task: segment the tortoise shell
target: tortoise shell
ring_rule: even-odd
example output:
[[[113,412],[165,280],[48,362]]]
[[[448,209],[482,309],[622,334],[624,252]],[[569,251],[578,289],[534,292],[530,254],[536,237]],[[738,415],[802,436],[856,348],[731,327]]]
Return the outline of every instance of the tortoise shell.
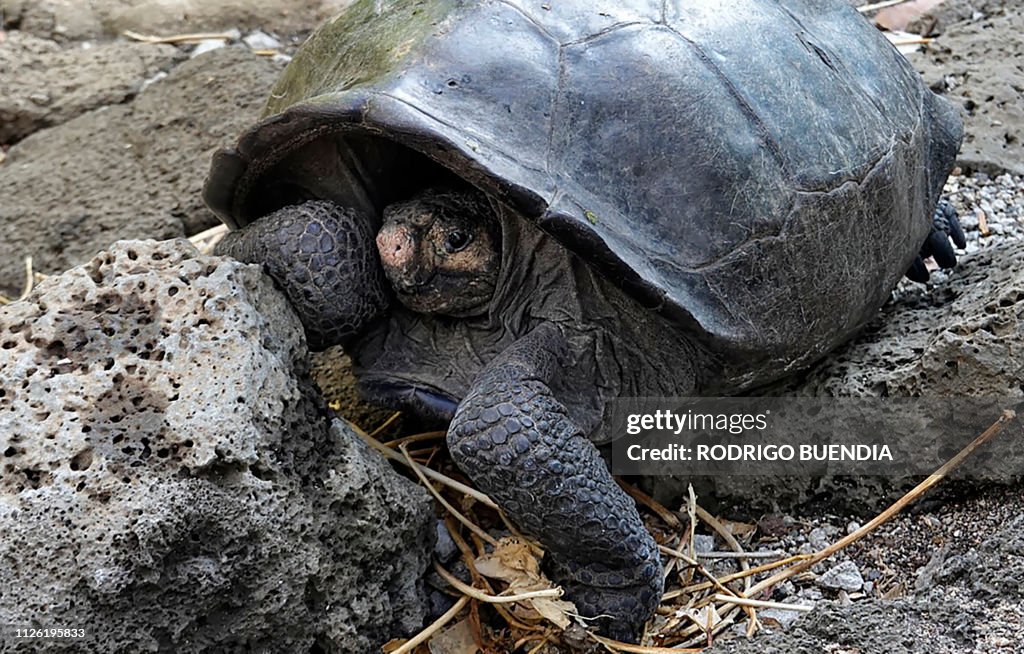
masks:
[[[933,208],[954,161],[963,129],[954,107],[928,90],[911,66],[875,28],[843,0],[547,0],[413,1],[359,0],[314,33],[295,55],[270,96],[262,119],[233,148],[216,153],[205,191],[206,200],[228,225],[238,227],[288,203],[315,196],[362,208],[378,222],[382,207],[448,175],[463,179],[513,207],[643,303],[683,326],[730,367],[780,374],[833,348],[871,317],[909,266],[929,232]]]

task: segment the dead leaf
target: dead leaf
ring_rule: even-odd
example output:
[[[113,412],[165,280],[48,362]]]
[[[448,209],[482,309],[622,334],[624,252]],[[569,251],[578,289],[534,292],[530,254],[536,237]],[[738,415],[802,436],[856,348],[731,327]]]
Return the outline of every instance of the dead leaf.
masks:
[[[566,629],[572,622],[571,617],[577,615],[576,607],[571,602],[564,600],[559,600],[548,598],[536,598],[527,601],[536,612],[557,626],[562,629]]]
[[[507,537],[499,540],[498,546],[490,553],[477,558],[474,562],[477,571],[484,576],[506,582],[508,585],[505,594],[517,594],[553,588],[557,587],[541,573],[539,560],[528,545],[517,538]],[[571,618],[577,614],[575,606],[570,601],[541,597],[518,602],[512,609],[516,617],[526,622],[536,622],[543,618],[563,629],[567,628],[572,622]]]
[[[757,530],[757,525],[749,523],[731,521],[718,518],[718,520],[732,535],[738,539],[741,539],[751,535]]]
[[[472,628],[468,618],[460,621],[433,636],[428,642],[430,654],[478,654],[479,650],[473,637]]]
[[[945,0],[908,0],[910,1],[879,10],[874,19],[875,24],[885,29],[895,31],[906,31],[908,25],[941,4]]]
[[[677,617],[684,617],[689,619],[702,628],[705,632],[710,633],[722,620],[716,609],[714,604],[709,604],[699,609],[681,609],[676,612]]]
[[[542,578],[539,568],[539,562],[527,544],[516,538],[507,537],[499,540],[499,545],[490,553],[477,558],[474,563],[478,571],[485,576],[506,581],[512,586],[519,587],[536,584]]]

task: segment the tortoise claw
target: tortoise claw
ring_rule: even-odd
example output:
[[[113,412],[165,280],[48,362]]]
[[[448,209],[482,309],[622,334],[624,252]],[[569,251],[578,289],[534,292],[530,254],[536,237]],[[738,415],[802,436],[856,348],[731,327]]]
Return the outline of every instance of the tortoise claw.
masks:
[[[945,232],[936,230],[931,232],[926,242],[926,246],[932,257],[941,268],[946,269],[955,267],[956,263],[956,255],[949,237]]]
[[[921,248],[918,256],[905,274],[912,281],[923,283],[928,281],[930,275],[924,263],[925,259],[932,257],[941,268],[948,269],[955,267],[957,262],[954,246],[961,249],[966,248],[966,236],[959,222],[955,208],[947,200],[940,200],[933,213],[932,222],[932,229]]]
[[[963,249],[967,247],[966,236],[959,221],[957,212],[951,203],[946,200],[940,200],[936,208],[933,218],[933,224],[942,231],[946,233],[958,249]]]
[[[930,276],[929,272],[924,262],[923,258],[919,255],[915,259],[911,266],[904,275],[914,282],[925,283],[929,280]]]

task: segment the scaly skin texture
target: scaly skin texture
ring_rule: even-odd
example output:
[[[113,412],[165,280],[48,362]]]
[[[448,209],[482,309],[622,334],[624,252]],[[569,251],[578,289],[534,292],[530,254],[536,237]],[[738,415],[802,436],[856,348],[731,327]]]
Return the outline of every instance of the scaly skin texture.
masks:
[[[662,568],[654,540],[644,527],[633,501],[616,485],[596,448],[553,393],[550,386],[568,358],[568,343],[555,323],[543,322],[492,357],[471,383],[448,431],[448,442],[455,462],[486,492],[496,500],[516,523],[539,539],[546,548],[545,567],[583,616],[595,617],[594,626],[619,640],[634,640],[658,604],[663,589]],[[327,202],[311,202],[281,209],[228,236],[218,250],[245,261],[260,262],[286,293],[303,322],[311,343],[321,346],[345,341],[362,333],[387,307],[386,283],[372,235],[357,215]],[[435,201],[422,202],[422,212],[412,202],[397,206],[397,211],[414,217],[439,211]],[[478,258],[475,269],[483,276],[494,273],[500,262],[496,256]],[[441,212],[443,226],[459,226],[460,213]],[[487,236],[478,217],[461,228],[476,229],[476,237]],[[497,247],[496,233],[488,243]],[[471,219],[481,212],[466,212]],[[419,238],[435,244],[423,233]],[[428,284],[426,296],[434,297]]]
[[[481,371],[467,397],[461,403],[446,436],[453,458],[483,491],[495,499],[516,523],[539,538],[546,549],[545,566],[583,616],[594,617],[600,630],[614,638],[633,642],[656,607],[663,590],[662,567],[655,542],[642,523],[634,503],[616,484],[595,447],[566,415],[565,408],[552,395],[548,384],[565,358],[567,345],[555,325],[543,323],[504,351]]]
[[[326,201],[310,201],[300,205],[288,206],[261,218],[243,229],[230,232],[216,248],[217,253],[228,255],[245,262],[263,264],[267,272],[283,290],[302,321],[311,349],[323,349],[334,344],[343,344],[364,331],[370,323],[385,313],[389,303],[387,288],[368,221],[343,208]]]

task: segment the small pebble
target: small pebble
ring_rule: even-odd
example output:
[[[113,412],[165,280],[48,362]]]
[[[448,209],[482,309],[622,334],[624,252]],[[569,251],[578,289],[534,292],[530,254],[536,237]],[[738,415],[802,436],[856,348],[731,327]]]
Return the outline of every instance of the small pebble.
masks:
[[[704,553],[714,551],[714,537],[709,535],[694,535],[694,541],[695,551],[698,553]]]
[[[794,594],[796,589],[794,583],[788,579],[775,586],[773,593],[774,597],[779,599],[786,598]]]
[[[451,561],[459,552],[458,548],[446,526],[443,521],[437,519],[435,527],[437,537],[434,550],[436,558],[443,563]]]
[[[864,584],[864,580],[856,564],[851,561],[844,561],[830,569],[820,576],[816,581],[817,585],[827,588],[841,590],[848,592],[854,592],[862,590]]]
[[[773,620],[778,623],[783,630],[787,630],[801,617],[802,613],[797,611],[790,611],[782,609],[771,608],[758,611],[758,617],[762,620],[766,619]],[[798,605],[806,606],[809,604],[805,602]],[[795,601],[791,603],[797,604]]]
[[[277,39],[261,31],[257,31],[245,36],[242,40],[247,46],[254,50],[275,50],[281,47],[281,43]]]
[[[224,47],[227,43],[221,39],[207,39],[199,42],[195,47],[190,54],[191,59],[197,57],[205,53]]]
[[[830,543],[830,539],[827,532],[824,528],[819,527],[813,529],[808,536],[808,543],[816,550],[820,550],[826,548]]]
[[[816,601],[823,598],[821,591],[815,588],[803,588],[797,593],[797,597],[804,600]]]

